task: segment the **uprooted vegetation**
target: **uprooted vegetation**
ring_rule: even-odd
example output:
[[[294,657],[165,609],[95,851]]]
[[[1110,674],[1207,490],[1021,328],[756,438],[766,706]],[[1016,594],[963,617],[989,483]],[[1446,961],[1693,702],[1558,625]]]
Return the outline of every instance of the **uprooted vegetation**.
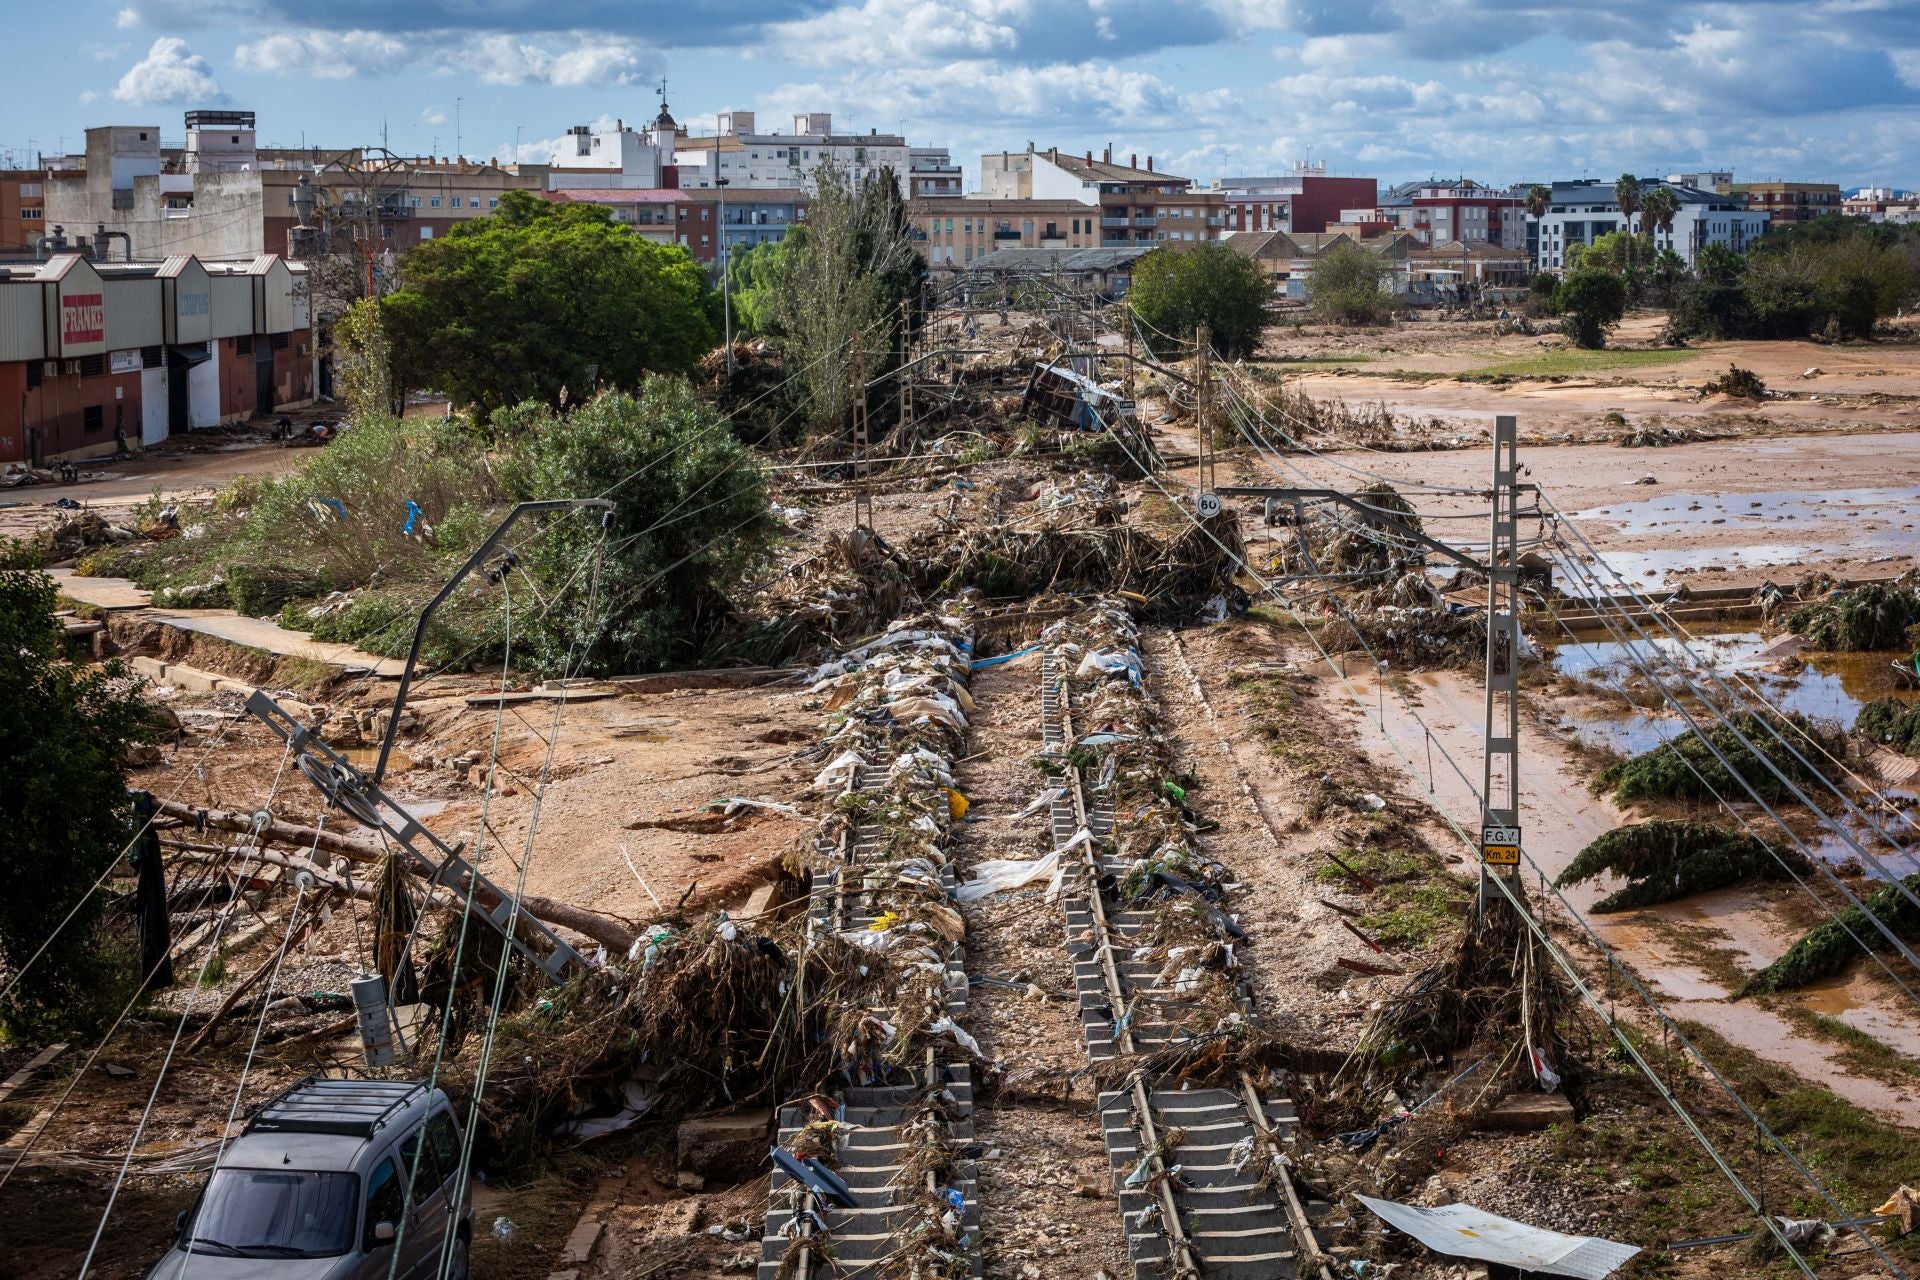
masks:
[[[1793,611],[1787,618],[1787,629],[1799,634],[1815,649],[1835,651],[1863,651],[1920,648],[1920,589],[1896,584],[1875,583],[1836,592]]]
[[[1284,451],[1326,447],[1329,443],[1389,452],[1420,452],[1452,448],[1457,442],[1440,419],[1395,415],[1383,402],[1356,406],[1335,397],[1316,398],[1285,382],[1287,370],[1257,365],[1250,368],[1261,385],[1234,394],[1249,401],[1234,415],[1241,431],[1251,434],[1266,448]]]
[[[1704,382],[1701,389],[1703,395],[1724,395],[1732,398],[1759,401],[1767,398],[1768,392],[1764,382],[1752,370],[1730,364],[1726,372]]]
[[[1590,784],[1595,792],[1610,792],[1621,806],[1648,800],[1744,798],[1751,792],[1770,802],[1790,798],[1794,787],[1818,783],[1821,776],[1811,762],[1815,757],[1845,759],[1846,739],[1839,727],[1795,713],[1765,720],[1751,711],[1739,711],[1716,723],[1703,736],[1693,730],[1648,751],[1605,767]]]
[[[1555,881],[1562,888],[1610,874],[1627,882],[1625,886],[1597,902],[1591,910],[1605,914],[1656,904],[1755,879],[1776,879],[1812,871],[1803,854],[1768,843],[1754,836],[1705,823],[1659,819],[1615,828],[1589,843]]]
[[[1859,906],[1849,905],[1835,913],[1831,920],[1810,930],[1780,957],[1748,981],[1743,993],[1764,993],[1798,988],[1842,972],[1867,949],[1884,954],[1895,947],[1882,931],[1882,927],[1906,944],[1920,937],[1920,910],[1908,896],[1920,892],[1920,874],[1906,877],[1899,886],[1888,884],[1861,898]]]
[[[1866,703],[1855,720],[1854,732],[1904,755],[1920,757],[1920,704],[1892,697],[1885,697]]]

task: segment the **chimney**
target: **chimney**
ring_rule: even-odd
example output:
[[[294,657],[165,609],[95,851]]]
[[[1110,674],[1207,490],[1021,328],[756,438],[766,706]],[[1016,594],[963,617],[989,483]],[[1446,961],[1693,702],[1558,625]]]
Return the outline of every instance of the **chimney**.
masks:
[[[1092,164],[1092,153],[1090,149],[1085,154],[1085,163]]]
[[[1111,144],[1109,143],[1103,150],[1103,163],[1111,164],[1112,158]]]
[[[1130,153],[1129,167],[1138,169],[1138,153]]]
[[[1152,172],[1154,169],[1154,157],[1150,154],[1147,158],[1147,171]]]

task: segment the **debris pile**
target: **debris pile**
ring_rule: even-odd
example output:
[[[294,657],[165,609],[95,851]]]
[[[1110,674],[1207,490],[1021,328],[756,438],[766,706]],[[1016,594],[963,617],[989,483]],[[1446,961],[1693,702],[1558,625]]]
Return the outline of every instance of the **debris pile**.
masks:
[[[1731,398],[1761,401],[1768,397],[1768,390],[1758,375],[1751,370],[1730,364],[1726,373],[1710,379],[1701,385],[1702,396],[1725,395]]]
[[[1562,888],[1610,874],[1627,881],[1627,885],[1599,901],[1591,910],[1609,914],[1664,902],[1750,880],[1784,878],[1790,869],[1798,875],[1812,871],[1806,859],[1798,851],[1770,845],[1759,838],[1707,823],[1656,819],[1607,831],[1583,849],[1555,882]]]
[[[1114,816],[1108,839],[1126,869],[1113,893],[1121,909],[1148,912],[1149,922],[1135,934],[1133,958],[1159,968],[1158,986],[1176,997],[1161,1004],[1159,1015],[1178,1028],[1173,1037],[1240,1037],[1251,1031],[1243,1006],[1244,983],[1236,949],[1247,937],[1224,906],[1236,877],[1196,847],[1194,836],[1204,825],[1186,803],[1192,779],[1177,772],[1154,702],[1144,687],[1137,625],[1123,603],[1108,596],[1080,616],[1055,623],[1042,634],[1041,643],[1078,685],[1091,685],[1077,734],[1063,756],[1041,755],[1035,763],[1049,778],[1077,765],[1092,795],[1111,805]],[[1097,839],[1084,827],[1074,841]],[[1053,855],[1065,859],[1075,852],[1065,848]]]

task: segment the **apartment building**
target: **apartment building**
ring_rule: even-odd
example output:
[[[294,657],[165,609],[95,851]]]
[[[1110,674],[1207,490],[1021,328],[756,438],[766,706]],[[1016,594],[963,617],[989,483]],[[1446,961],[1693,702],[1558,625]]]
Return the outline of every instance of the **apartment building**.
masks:
[[[1480,242],[1507,248],[1524,248],[1526,237],[1526,216],[1523,197],[1509,191],[1495,190],[1466,178],[1453,183],[1429,183],[1418,186],[1406,201],[1410,216],[1405,228],[1428,246],[1454,241]]]
[[[1229,203],[1245,201],[1255,197],[1286,201],[1288,212],[1282,229],[1298,232],[1319,232],[1340,219],[1342,210],[1373,207],[1379,200],[1378,182],[1371,178],[1328,176],[1325,164],[1298,163],[1290,174],[1215,178],[1208,189],[1226,194]]]
[[[1115,163],[1110,146],[1096,159],[1090,150],[1078,156],[1054,148],[1042,151],[1030,148],[1021,152],[1003,151],[982,156],[981,196],[992,199],[1075,202],[1099,214],[1102,247],[1213,240],[1223,234],[1227,202],[1224,193],[1193,191],[1191,179],[1159,171],[1151,154],[1141,168],[1138,153],[1130,155],[1126,164]]]
[[[32,253],[35,243],[52,225],[45,220],[43,170],[0,170],[0,256]]]
[[[188,253],[209,261],[250,259],[266,253],[288,254],[311,247],[292,245],[297,196],[303,184],[315,193],[316,246],[336,242],[341,237],[368,241],[397,252],[442,234],[459,222],[491,213],[507,190],[537,190],[545,184],[545,166],[513,168],[458,157],[398,158],[361,152],[256,148],[251,112],[189,112],[184,146],[162,147],[159,126],[105,126],[88,130],[84,165],[79,172],[51,174],[46,181],[44,221],[65,227],[70,236],[106,237],[117,242],[123,257],[149,259]]]
[[[1769,214],[1769,225],[1803,222],[1828,214],[1840,214],[1843,210],[1842,192],[1838,184],[1804,182],[1764,181],[1760,182],[1730,183],[1720,189],[1749,210]]]
[[[699,261],[713,266],[724,252],[737,255],[761,244],[782,240],[791,226],[805,219],[809,195],[798,189],[693,190],[598,187],[545,191],[546,199],[562,202],[598,204],[609,209],[614,220],[657,243],[680,245]]]
[[[0,265],[0,462],[32,462],[113,452],[123,437],[129,445],[154,444],[171,434],[304,404],[312,399],[316,372],[301,265],[268,254],[246,263],[206,264],[187,254],[157,262],[99,263],[79,253],[61,253],[45,261]]]
[[[1658,249],[1671,249],[1691,267],[1700,249],[1715,243],[1741,253],[1768,230],[1769,214],[1749,209],[1744,201],[1726,194],[1649,178],[1641,180],[1642,193],[1663,185],[1672,190],[1680,206],[1670,231],[1647,225],[1636,215],[1633,229],[1651,234]],[[1530,217],[1529,243],[1537,270],[1559,270],[1565,267],[1567,249],[1576,244],[1589,244],[1599,237],[1626,228],[1610,181],[1586,179],[1575,182],[1552,183],[1548,212],[1537,220]]]
[[[916,195],[916,181],[927,186],[926,194],[951,194],[959,191],[959,169],[951,163],[945,147],[911,146],[901,134],[880,135],[875,128],[865,135],[834,132],[831,113],[813,112],[793,115],[791,132],[758,132],[755,112],[735,110],[718,114],[718,133],[710,137],[681,137],[676,144],[674,158],[679,186],[684,189],[711,189],[723,178],[730,188],[811,189],[820,166],[830,164],[856,186],[884,169],[892,172],[904,199]]]
[[[958,269],[999,250],[1022,248],[1073,249],[1099,247],[1102,236],[1097,209],[1072,200],[995,199],[982,196],[950,196],[934,198],[917,198],[908,202],[910,233],[930,268]]]

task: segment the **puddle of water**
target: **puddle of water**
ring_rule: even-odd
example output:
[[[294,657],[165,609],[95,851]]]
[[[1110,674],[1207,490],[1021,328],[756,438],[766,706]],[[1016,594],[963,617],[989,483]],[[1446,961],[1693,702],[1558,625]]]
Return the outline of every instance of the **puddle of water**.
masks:
[[[1606,749],[1624,756],[1636,755],[1654,748],[1686,731],[1686,724],[1677,716],[1657,716],[1651,712],[1623,712],[1619,715],[1568,713],[1560,716],[1560,728],[1583,745]]]
[[[1611,691],[1636,673],[1635,660],[1671,679],[1669,660],[1697,671],[1703,664],[1723,674],[1741,673],[1778,708],[1851,727],[1865,703],[1888,695],[1908,700],[1920,699],[1920,693],[1897,687],[1891,663],[1898,655],[1891,653],[1801,654],[1806,663],[1797,671],[1785,675],[1769,670],[1778,660],[1772,653],[1780,641],[1749,630],[1711,633],[1696,632],[1690,647],[1662,634],[1649,641],[1634,640],[1631,650],[1622,642],[1607,640],[1562,643],[1557,648],[1552,665],[1557,673]],[[1645,712],[1621,717],[1659,727],[1654,744],[1685,727],[1667,713]],[[1579,726],[1602,736],[1626,732],[1638,742],[1649,736],[1636,730],[1612,730],[1612,717],[1586,717],[1596,724]]]
[[[363,772],[372,770],[377,764],[380,749],[371,747],[340,749],[338,753],[349,763]],[[390,754],[387,765],[389,774],[412,769],[416,765],[414,760],[407,752],[396,750]]]
[[[1860,1003],[1848,989],[1847,980],[1840,980],[1808,985],[1800,990],[1802,1003],[1816,1012],[1837,1018],[1861,1007]]]
[[[1721,525],[1758,527],[1789,519],[1835,520],[1877,516],[1898,520],[1920,500],[1920,486],[1759,492],[1718,495],[1672,493],[1637,502],[1615,503],[1574,513],[1574,521],[1604,521],[1615,526],[1620,537],[1640,536],[1657,529],[1669,532]]]

